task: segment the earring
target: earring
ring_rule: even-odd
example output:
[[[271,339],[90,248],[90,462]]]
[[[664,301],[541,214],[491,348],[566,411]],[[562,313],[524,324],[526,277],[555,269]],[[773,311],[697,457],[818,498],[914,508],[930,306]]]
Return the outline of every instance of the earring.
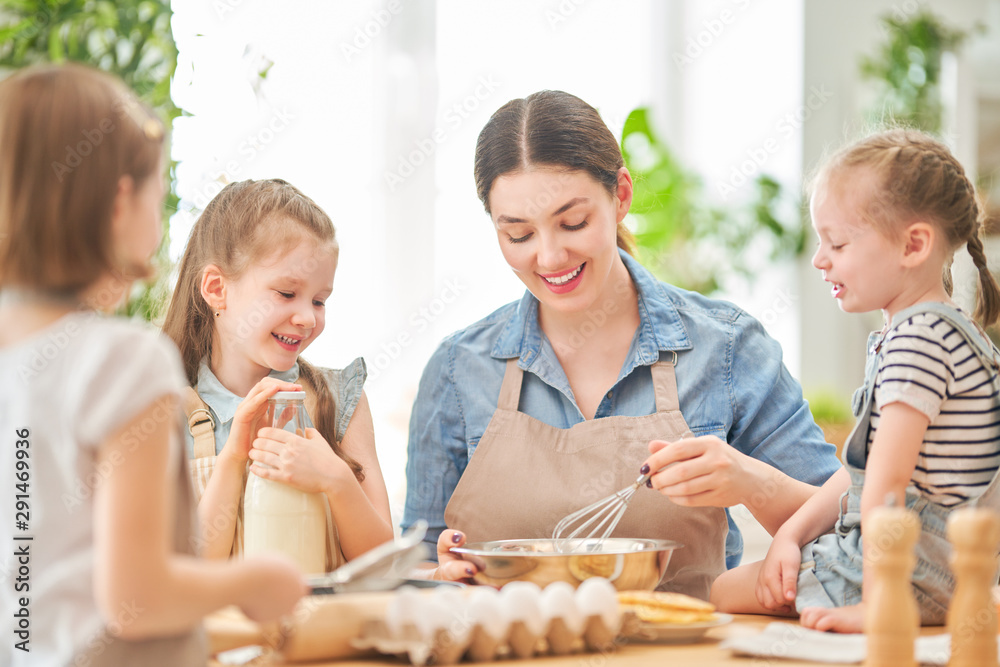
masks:
[[[217,310],[217,311],[214,312],[214,316],[217,318],[220,317],[221,313],[221,312]]]

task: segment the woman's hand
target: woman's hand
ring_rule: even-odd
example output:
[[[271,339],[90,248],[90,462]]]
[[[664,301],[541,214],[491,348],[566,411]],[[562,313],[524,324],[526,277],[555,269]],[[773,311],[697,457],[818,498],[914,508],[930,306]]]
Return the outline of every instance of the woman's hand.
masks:
[[[245,462],[248,457],[254,435],[261,424],[266,412],[268,399],[280,391],[302,391],[301,385],[286,382],[270,377],[265,377],[257,383],[239,405],[234,415],[229,437],[222,451],[240,462]]]
[[[794,612],[794,604],[797,588],[797,580],[801,563],[801,550],[797,542],[786,536],[779,530],[775,536],[759,571],[755,591],[756,598],[764,608],[774,611],[783,612]]]
[[[471,578],[477,573],[478,568],[474,563],[464,560],[458,555],[449,550],[453,547],[460,547],[465,543],[466,537],[463,532],[447,529],[440,534],[437,544],[438,565],[431,576],[432,579],[464,582],[465,583],[474,583]]]
[[[267,427],[260,429],[248,457],[253,461],[250,470],[259,477],[285,483],[307,493],[326,493],[341,484],[356,483],[356,478],[348,465],[335,453],[322,435],[315,428],[306,428],[303,436],[279,429]]]
[[[745,485],[751,476],[747,474],[747,465],[749,458],[715,436],[702,436],[670,442],[655,439],[649,443],[650,457],[646,459],[642,470],[659,471],[652,476],[648,485],[671,499],[674,503],[684,506],[704,506],[729,507],[745,501]]]

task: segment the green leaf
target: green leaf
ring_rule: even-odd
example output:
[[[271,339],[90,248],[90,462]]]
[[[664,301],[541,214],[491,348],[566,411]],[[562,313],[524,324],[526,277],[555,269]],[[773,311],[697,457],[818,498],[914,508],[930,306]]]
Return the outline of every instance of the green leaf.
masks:
[[[115,74],[143,95],[144,100],[169,122],[181,113],[169,97],[170,81],[176,68],[177,50],[170,29],[171,8],[168,1],[151,0],[3,0],[3,9],[0,15],[0,67],[15,68],[43,62],[64,62],[69,60],[87,63]],[[136,300],[128,306],[128,312],[152,319],[167,297],[166,281],[169,274],[166,241],[159,252],[160,280],[152,285],[136,285]],[[176,210],[177,196],[171,191],[166,202]],[[171,188],[175,188],[175,179],[171,178]]]

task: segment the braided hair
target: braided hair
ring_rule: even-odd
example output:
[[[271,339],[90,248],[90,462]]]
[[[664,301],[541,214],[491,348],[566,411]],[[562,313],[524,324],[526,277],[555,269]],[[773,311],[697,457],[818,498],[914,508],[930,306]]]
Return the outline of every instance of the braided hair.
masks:
[[[988,327],[1000,318],[1000,287],[988,267],[981,236],[985,217],[973,184],[958,161],[944,144],[923,132],[909,129],[891,129],[870,136],[841,150],[828,161],[814,180],[813,187],[834,175],[856,168],[867,168],[879,179],[862,212],[865,218],[881,232],[890,236],[899,233],[905,225],[919,219],[934,225],[942,234],[952,253],[965,244],[978,271],[979,282],[975,318]],[[946,290],[952,294],[950,262],[944,269],[942,278]]]

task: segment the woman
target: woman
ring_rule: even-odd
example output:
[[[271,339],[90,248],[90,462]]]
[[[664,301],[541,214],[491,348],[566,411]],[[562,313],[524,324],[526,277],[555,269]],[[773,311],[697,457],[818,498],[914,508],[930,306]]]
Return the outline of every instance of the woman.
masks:
[[[566,92],[544,91],[505,104],[489,121],[477,140],[475,171],[478,193],[492,219],[504,258],[528,289],[524,297],[447,338],[431,358],[422,378],[411,419],[404,528],[423,518],[430,524],[428,539],[437,539],[440,564],[433,576],[455,580],[475,574],[474,565],[449,555],[447,548],[469,541],[548,537],[561,517],[633,482],[639,473],[677,463],[653,476],[649,485],[661,493],[637,492],[614,535],[678,540],[686,546],[673,555],[663,587],[707,598],[712,579],[741,559],[742,541],[725,508],[742,502],[772,534],[839,466],[833,447],[825,443],[797,384],[782,365],[780,348],[751,317],[734,306],[659,282],[631,256],[632,239],[623,222],[632,200],[633,183],[614,137],[591,106]],[[696,437],[680,439],[688,429]]]

